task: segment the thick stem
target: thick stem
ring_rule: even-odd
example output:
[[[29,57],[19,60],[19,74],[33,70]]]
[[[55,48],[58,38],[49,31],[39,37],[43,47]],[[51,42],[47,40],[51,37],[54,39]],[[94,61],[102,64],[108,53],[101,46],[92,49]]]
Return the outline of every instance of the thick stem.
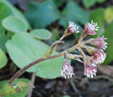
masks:
[[[65,51],[64,51],[59,54],[47,57],[48,58],[40,58],[35,61],[34,61],[23,68],[18,71],[9,81],[8,84],[12,84],[12,82],[22,74],[28,69],[36,64],[41,62],[45,60],[51,59],[63,56]],[[80,47],[80,45],[76,45],[67,50],[67,52],[70,52],[74,50],[79,47]]]

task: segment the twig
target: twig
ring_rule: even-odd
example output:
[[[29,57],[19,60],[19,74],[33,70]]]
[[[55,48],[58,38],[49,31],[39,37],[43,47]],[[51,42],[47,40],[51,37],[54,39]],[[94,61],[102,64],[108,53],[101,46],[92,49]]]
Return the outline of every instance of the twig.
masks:
[[[31,83],[28,95],[27,97],[31,97],[33,89],[36,76],[36,73],[33,73],[32,76]]]

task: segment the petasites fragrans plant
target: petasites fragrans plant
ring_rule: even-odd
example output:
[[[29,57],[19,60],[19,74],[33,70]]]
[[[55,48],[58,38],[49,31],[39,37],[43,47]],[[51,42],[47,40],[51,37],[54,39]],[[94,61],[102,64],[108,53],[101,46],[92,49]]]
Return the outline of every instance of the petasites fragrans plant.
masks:
[[[36,64],[46,60],[57,58],[63,56],[64,56],[64,59],[63,64],[61,70],[61,76],[68,79],[75,75],[76,73],[74,75],[74,68],[70,65],[69,58],[72,59],[74,59],[83,63],[84,65],[84,75],[88,77],[93,78],[95,76],[96,76],[97,69],[96,68],[99,64],[103,63],[106,57],[106,53],[104,53],[104,51],[107,47],[107,43],[105,42],[106,38],[103,37],[91,38],[87,40],[83,40],[86,36],[91,35],[96,35],[99,27],[98,28],[97,23],[93,22],[93,20],[92,19],[91,23],[86,23],[82,34],[78,39],[77,44],[68,49],[63,51],[58,54],[54,55],[50,55],[56,50],[57,45],[60,43],[64,43],[63,39],[68,36],[74,33],[79,33],[79,28],[78,26],[73,23],[75,22],[69,22],[69,26],[68,27],[65,31],[63,35],[58,41],[54,42],[42,57],[37,59],[18,71],[9,81],[3,88],[0,92],[0,95],[1,97],[5,95],[13,93],[17,93],[21,92],[24,87],[28,86],[32,85],[31,84],[20,82],[16,84],[12,84],[15,79],[16,79],[28,69]],[[78,50],[80,53],[80,55],[75,54],[71,54],[72,51],[76,49],[78,49]],[[87,51],[89,53],[88,55],[83,51]],[[91,45],[86,45],[89,44]],[[10,88],[10,92],[9,90]]]

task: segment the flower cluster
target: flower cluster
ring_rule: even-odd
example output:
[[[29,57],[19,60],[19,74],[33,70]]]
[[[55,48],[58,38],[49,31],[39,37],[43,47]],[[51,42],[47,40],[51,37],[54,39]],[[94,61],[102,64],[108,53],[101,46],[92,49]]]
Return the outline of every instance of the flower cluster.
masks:
[[[92,19],[91,23],[86,23],[84,29],[83,33],[79,39],[78,42],[79,40],[78,44],[79,44],[78,50],[79,50],[81,54],[79,57],[79,55],[76,55],[76,57],[80,58],[80,56],[82,56],[81,58],[83,59],[82,63],[84,63],[84,76],[85,74],[88,78],[89,77],[93,78],[93,76],[96,76],[97,68],[96,70],[97,65],[103,63],[106,57],[106,53],[104,53],[103,49],[104,51],[107,47],[107,43],[104,41],[108,38],[101,37],[93,38],[86,41],[82,41],[84,40],[82,39],[88,35],[94,35],[98,34],[95,32],[98,31],[99,26],[98,28],[97,23],[93,22],[93,21]],[[66,59],[65,59],[63,63],[63,66],[61,72],[61,76],[66,77],[64,78],[68,78],[72,77],[73,74],[74,76],[73,69],[73,68]],[[69,22],[69,25],[67,29],[67,32],[72,33],[76,32],[76,33],[80,32],[78,30],[78,26],[76,26],[73,22]],[[85,54],[82,48],[85,48],[86,50],[91,56]],[[86,44],[88,43],[92,45],[93,45],[93,47],[91,46],[87,46]],[[74,58],[74,57],[72,58],[73,60]],[[75,59],[76,60],[78,58]]]

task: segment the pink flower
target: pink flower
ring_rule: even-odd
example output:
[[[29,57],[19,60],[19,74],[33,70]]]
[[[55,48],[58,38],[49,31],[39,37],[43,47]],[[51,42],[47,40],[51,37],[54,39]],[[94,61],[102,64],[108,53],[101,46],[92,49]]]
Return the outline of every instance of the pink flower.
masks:
[[[87,58],[88,59],[84,60],[84,68],[85,66],[84,75],[87,75],[85,76],[89,77],[93,78],[93,76],[96,76],[97,69],[95,68],[97,67],[95,63],[94,64],[92,60],[94,59],[91,57],[87,56]]]
[[[103,63],[106,57],[106,52],[105,54],[103,50],[99,50],[93,54],[93,62],[97,64]]]
[[[91,44],[97,47],[97,48],[105,50],[107,48],[107,44],[104,40],[108,39],[107,38],[101,37],[97,37],[96,39],[92,39]]]
[[[91,23],[87,23],[85,26],[85,30],[87,34],[88,33],[90,35],[96,35],[98,33],[94,32],[99,30],[97,29],[100,27],[96,27],[97,25],[98,24],[94,22],[94,24],[92,19]]]
[[[76,25],[75,26],[74,22],[69,22],[69,24],[68,28],[69,32],[74,33],[74,32],[79,33],[78,28],[80,27]]]
[[[84,76],[85,74],[88,78],[89,77],[93,78],[93,76],[96,76],[97,69],[93,66],[90,66],[90,67],[86,65],[84,72]]]
[[[61,76],[65,77],[63,78],[69,78],[73,76],[71,75],[75,75],[73,72],[73,68],[69,63],[67,59],[65,59],[63,63],[63,66],[61,72]]]

